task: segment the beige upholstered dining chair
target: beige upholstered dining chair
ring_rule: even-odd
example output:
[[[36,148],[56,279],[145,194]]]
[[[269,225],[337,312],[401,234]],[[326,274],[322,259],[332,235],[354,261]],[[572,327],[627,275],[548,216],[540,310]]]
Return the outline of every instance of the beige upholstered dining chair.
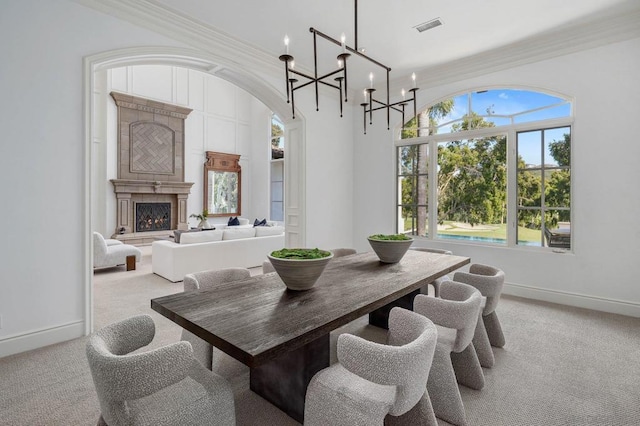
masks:
[[[439,299],[420,294],[414,298],[414,311],[431,319],[438,329],[438,341],[427,385],[434,411],[436,416],[454,425],[467,425],[464,407],[457,382],[473,389],[481,390],[484,386],[484,376],[472,342],[480,311],[481,297],[479,291],[468,285],[447,280],[441,286]]]
[[[350,334],[339,335],[337,345],[339,362],[317,373],[312,379],[307,389],[304,418],[305,426],[373,425],[394,424],[437,425],[426,386],[437,338],[436,327],[424,317],[396,306],[390,311],[389,322],[388,345],[378,344]]]
[[[497,268],[488,265],[478,264],[471,264],[468,272],[456,272],[454,275],[454,281],[462,282],[477,288],[486,300],[482,313],[482,317],[488,338],[492,346],[501,347],[505,346],[505,339],[500,322],[497,315],[496,310],[504,284],[505,276],[504,272]]]
[[[439,298],[440,288],[442,283],[446,281],[450,281],[452,279],[447,275],[445,275],[424,286],[420,289],[422,294],[429,294],[429,285],[432,285],[434,288],[434,296]],[[412,247],[411,250],[426,252],[448,255],[453,255],[452,251],[448,250],[431,248],[419,247]]]
[[[248,279],[251,275],[249,270],[245,268],[226,268],[226,269],[203,271],[185,275],[184,280],[184,292],[199,289],[212,289],[221,284]],[[191,343],[195,358],[203,364],[208,370],[213,370],[213,346],[199,337],[186,330],[183,329],[181,340]]]
[[[155,335],[155,326],[151,317],[147,315],[139,315],[108,326],[90,336],[85,350],[100,404],[101,413],[98,426],[165,425],[189,425],[196,426],[206,424],[235,425],[235,410],[233,393],[225,379],[204,368],[193,356],[191,345],[186,342],[179,342],[146,352],[133,354],[130,353],[149,344]]]

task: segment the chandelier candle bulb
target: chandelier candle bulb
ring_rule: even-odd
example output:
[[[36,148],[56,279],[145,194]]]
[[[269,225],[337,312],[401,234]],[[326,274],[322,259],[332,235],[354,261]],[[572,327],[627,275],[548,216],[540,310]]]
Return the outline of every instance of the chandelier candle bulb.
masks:
[[[342,60],[338,60],[338,67],[340,68],[344,67],[343,66]]]
[[[416,88],[416,77],[415,73],[412,73],[412,77],[411,75],[412,80],[412,84],[414,89]]]
[[[373,88],[373,83],[374,77],[372,71],[369,75],[370,84],[370,88]]]
[[[363,91],[363,97],[365,104],[367,101],[367,92],[365,88]]]
[[[405,96],[406,92],[405,93],[404,87],[401,91],[401,93],[403,101],[405,100]]]
[[[289,39],[288,35],[285,34],[284,40],[285,50],[285,54],[288,54],[289,52]]]
[[[341,45],[343,54],[345,51],[346,53],[346,44],[345,46],[346,37],[344,33],[342,33],[341,36]]]

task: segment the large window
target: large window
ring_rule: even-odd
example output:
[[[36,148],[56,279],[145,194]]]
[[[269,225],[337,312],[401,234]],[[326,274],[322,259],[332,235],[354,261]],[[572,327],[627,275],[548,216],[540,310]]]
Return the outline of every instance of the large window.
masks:
[[[457,96],[434,105],[406,123],[397,143],[397,208],[398,232],[438,239],[451,239],[514,246],[519,245],[570,248],[571,232],[570,191],[571,103],[567,100],[542,93],[505,89],[478,91]]]

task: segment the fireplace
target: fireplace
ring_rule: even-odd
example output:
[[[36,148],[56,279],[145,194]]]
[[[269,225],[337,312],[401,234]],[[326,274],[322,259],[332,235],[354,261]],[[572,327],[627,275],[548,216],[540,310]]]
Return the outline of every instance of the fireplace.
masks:
[[[136,203],[136,214],[135,216],[136,232],[145,232],[165,230],[171,230],[171,203]]]
[[[117,204],[115,233],[112,237],[131,244],[148,244],[159,238],[168,237],[172,230],[186,230],[188,226],[187,201],[193,182],[185,182],[185,161],[184,122],[191,109],[115,92],[110,93],[118,108],[118,126],[117,179],[112,179]]]

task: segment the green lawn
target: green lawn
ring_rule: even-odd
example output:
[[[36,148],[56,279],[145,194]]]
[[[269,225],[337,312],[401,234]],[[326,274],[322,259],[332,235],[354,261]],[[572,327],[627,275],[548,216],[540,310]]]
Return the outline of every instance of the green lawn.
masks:
[[[446,221],[442,224],[451,228],[443,230],[438,230],[438,234],[445,235],[473,236],[487,238],[506,239],[506,224],[484,225],[478,225],[474,227],[467,225],[464,227],[456,226],[454,222],[450,221]],[[518,229],[518,240],[523,241],[539,243],[541,236],[540,230],[530,229],[519,226]],[[405,221],[405,229],[411,229],[411,219]]]

